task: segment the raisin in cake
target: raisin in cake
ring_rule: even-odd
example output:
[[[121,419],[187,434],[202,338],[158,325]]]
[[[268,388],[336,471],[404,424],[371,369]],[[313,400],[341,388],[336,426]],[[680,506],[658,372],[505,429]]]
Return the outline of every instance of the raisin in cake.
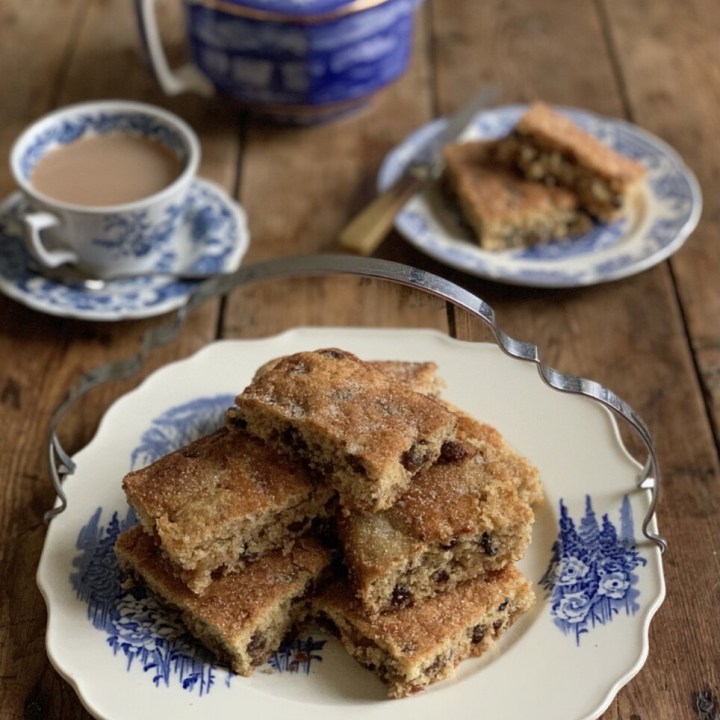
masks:
[[[478,422],[476,428],[467,416],[461,422],[461,437],[466,430],[473,431],[456,447],[455,456],[444,458],[415,476],[409,487],[390,508],[376,513],[356,513],[338,519],[338,532],[344,558],[356,595],[369,614],[409,605],[440,592],[446,592],[465,580],[483,576],[522,558],[530,541],[534,513],[532,507],[540,491],[536,468],[512,450],[497,432]]]
[[[404,697],[452,674],[456,666],[464,659],[482,654],[535,601],[531,585],[514,566],[508,566],[488,578],[467,581],[448,592],[440,594],[407,608],[377,615],[368,614],[354,596],[347,584],[336,582],[320,591],[313,601],[314,610],[319,622],[337,634],[347,650],[360,664],[376,673],[387,686],[389,696],[395,698]]]
[[[329,563],[329,552],[312,538],[299,539],[287,554],[277,551],[265,555],[261,561],[246,565],[243,569],[213,580],[202,597],[195,595],[176,577],[153,537],[144,532],[141,527],[136,526],[118,537],[115,549],[121,569],[129,578],[140,581],[166,604],[179,610],[189,632],[240,675],[249,676],[257,666],[262,665],[279,646],[285,635],[306,618],[314,588]]]
[[[227,427],[245,429],[288,455],[301,458],[339,492],[341,503],[346,511],[357,509],[373,511],[390,506],[417,472],[429,466],[440,456],[444,445],[454,441],[457,420],[453,413],[436,400],[416,392],[348,352],[332,348],[286,356],[254,380],[236,399],[236,406],[226,412]]]
[[[178,575],[193,592],[200,593],[210,584],[213,573],[233,570],[262,554],[275,549],[288,550],[298,536],[307,531],[315,518],[327,517],[333,491],[314,482],[303,465],[278,454],[256,438],[242,432],[231,432],[224,428],[160,459],[147,467],[130,473],[122,480],[128,503],[135,509],[146,532],[157,535],[163,551],[173,564]]]

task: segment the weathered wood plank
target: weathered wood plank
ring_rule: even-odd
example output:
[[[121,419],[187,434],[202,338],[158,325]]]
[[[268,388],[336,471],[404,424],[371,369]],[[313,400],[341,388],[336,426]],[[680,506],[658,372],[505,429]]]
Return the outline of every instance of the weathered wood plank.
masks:
[[[411,130],[429,119],[432,100],[429,90],[425,16],[421,13],[418,19],[413,57],[409,70],[400,81],[377,94],[366,108],[359,113],[337,121],[310,127],[276,128],[255,121],[248,127],[242,167],[241,198],[249,216],[253,242],[249,257],[253,261],[277,256],[337,251],[337,232],[374,194],[375,175],[384,155]],[[270,284],[252,290],[252,302],[246,294],[232,293],[226,306],[224,334],[253,336],[261,326],[263,334],[311,321],[323,324],[389,324],[418,323],[445,329],[446,321],[444,306],[434,303],[408,309],[407,293],[398,288],[386,288],[383,304],[373,297],[375,290],[364,284],[359,285],[364,294],[359,296],[354,286],[343,294],[335,291],[337,280]],[[263,324],[257,321],[257,312],[262,312]]]
[[[0,297],[0,356],[3,360],[0,375],[0,424],[3,428],[3,445],[5,461],[0,469],[0,526],[4,540],[0,545],[0,571],[5,579],[33,578],[44,532],[39,522],[43,503],[37,490],[46,480],[46,468],[38,469],[39,450],[38,439],[44,431],[41,413],[34,412],[41,378],[54,351],[44,342],[45,336],[34,333],[33,322],[35,315]],[[73,43],[77,16],[84,6],[81,2],[54,4],[51,9],[37,2],[5,2],[0,10],[5,30],[0,48],[0,64],[5,70],[0,77],[0,145],[7,151],[25,124],[50,108],[57,72],[66,64],[67,54]],[[0,664],[3,668],[0,686],[0,716],[18,719],[28,713],[40,717],[34,703],[24,704],[47,662],[44,650],[44,607],[32,584],[24,580],[0,584],[0,626]],[[4,196],[14,189],[7,164],[0,165],[0,187]],[[16,342],[8,341],[14,326],[22,333]],[[50,25],[37,23],[37,18],[45,12]],[[39,45],[44,48],[43,54],[35,51]],[[18,324],[21,319],[26,319],[25,328]]]
[[[718,521],[717,458],[672,277],[666,264],[630,279],[590,288],[558,292],[505,288],[454,273],[453,277],[485,298],[497,310],[501,324],[512,336],[537,343],[547,363],[562,371],[593,378],[617,392],[635,408],[651,427],[664,473],[664,500],[658,518],[671,543],[666,565],[669,595],[651,630],[651,652],[647,667],[618,697],[604,717],[690,717],[692,696],[706,686],[718,691],[717,654],[719,631],[715,597],[718,539],[711,537]],[[718,146],[711,121],[717,108],[687,107],[686,89],[698,81],[705,84],[716,71],[706,68],[697,79],[695,70],[718,35],[698,29],[704,13],[698,3],[678,28],[671,3],[612,3],[607,18],[597,4],[533,3],[497,3],[489,13],[487,3],[458,2],[454,13],[435,12],[439,94],[443,107],[453,107],[467,91],[468,79],[494,73],[502,81],[507,101],[538,99],[578,106],[609,115],[622,116],[627,99],[634,120],[671,140],[684,138],[677,148],[683,153],[701,137]],[[704,369],[707,385],[711,382],[718,327],[706,328],[712,307],[717,317],[717,282],[691,284],[699,272],[717,274],[717,244],[709,241],[718,229],[705,228],[705,242],[694,239],[673,264],[695,324],[691,332],[705,352]],[[713,159],[700,144],[691,156],[708,176],[717,170],[717,151]],[[684,61],[675,61],[693,35],[699,46]],[[693,659],[677,668],[678,647]],[[667,88],[675,88],[677,112],[672,112]],[[461,318],[459,333],[474,332]],[[620,53],[606,38],[619,37]],[[691,547],[708,549],[701,553],[682,551]],[[674,561],[673,547],[684,556]],[[705,312],[699,308],[709,294]],[[702,265],[713,257],[713,267]],[[692,264],[687,253],[697,254]]]
[[[689,341],[693,354],[667,353],[664,346],[654,346],[642,369],[664,369],[652,375],[655,399],[652,410],[663,457],[667,489],[661,519],[672,544],[666,567],[668,598],[650,635],[652,651],[643,678],[648,690],[640,697],[620,696],[616,716],[623,717],[633,708],[642,707],[649,717],[700,717],[704,692],[717,713],[720,692],[720,622],[717,611],[720,539],[717,530],[720,520],[720,471],[717,460],[717,434],[720,415],[720,271],[720,201],[717,194],[720,142],[718,137],[720,70],[720,8],[717,3],[698,0],[684,4],[682,14],[669,2],[625,3],[607,0],[607,16],[633,120],[672,145],[697,176],[704,195],[704,208],[699,227],[671,261],[673,278],[682,308],[682,316],[664,324],[662,316],[652,319],[653,334],[664,345],[678,347]],[[643,296],[644,306],[654,305],[654,296]],[[649,335],[642,323],[638,335]]]

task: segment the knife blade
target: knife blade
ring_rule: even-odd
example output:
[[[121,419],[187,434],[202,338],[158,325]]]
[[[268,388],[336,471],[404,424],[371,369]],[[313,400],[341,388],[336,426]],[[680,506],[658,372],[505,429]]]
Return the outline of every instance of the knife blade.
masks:
[[[439,177],[444,167],[443,156],[443,146],[459,139],[470,125],[477,113],[489,106],[499,93],[499,87],[487,86],[448,119],[440,133],[428,140],[427,145],[416,152],[416,159],[408,164],[396,182],[380,194],[353,218],[340,233],[339,242],[342,247],[359,255],[369,255],[375,250],[387,234],[397,214],[409,199]]]

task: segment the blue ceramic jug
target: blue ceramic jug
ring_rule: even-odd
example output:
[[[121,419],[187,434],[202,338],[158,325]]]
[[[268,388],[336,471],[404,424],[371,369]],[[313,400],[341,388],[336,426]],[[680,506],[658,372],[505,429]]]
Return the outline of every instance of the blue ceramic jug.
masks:
[[[169,68],[161,43],[155,11],[155,0],[134,0],[142,38],[154,72],[164,92],[172,94],[188,91],[219,94],[235,100],[245,108],[282,119],[315,121],[349,111],[362,105],[379,89],[397,79],[406,70],[411,52],[414,15],[418,0],[184,0],[187,36],[191,63],[176,70]]]

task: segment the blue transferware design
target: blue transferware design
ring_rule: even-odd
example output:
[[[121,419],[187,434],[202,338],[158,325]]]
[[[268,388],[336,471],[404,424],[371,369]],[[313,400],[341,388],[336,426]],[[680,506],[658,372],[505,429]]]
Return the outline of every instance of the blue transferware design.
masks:
[[[560,240],[533,248],[524,248],[495,253],[482,250],[466,231],[453,227],[455,213],[445,199],[413,199],[396,217],[397,228],[420,249],[441,262],[479,276],[520,285],[551,287],[573,287],[614,280],[649,268],[676,251],[696,226],[702,205],[701,193],[696,178],[672,149],[655,137],[630,124],[572,108],[557,108],[578,125],[620,152],[639,161],[647,168],[646,196],[642,208],[632,210],[628,217],[611,224],[595,224],[589,232],[577,238]],[[419,129],[388,155],[380,171],[378,185],[382,190],[392,184],[410,163],[427,157],[447,121],[441,118]],[[466,139],[494,139],[508,134],[527,106],[509,106],[479,113],[468,128]]]
[[[53,125],[38,135],[36,139],[25,150],[20,159],[20,169],[23,179],[29,181],[34,166],[49,152],[59,146],[68,144],[84,136],[103,134],[114,132],[137,135],[156,140],[177,154],[183,164],[188,160],[188,153],[183,137],[177,132],[162,121],[137,112],[102,112],[82,115],[72,120],[67,120]]]
[[[138,519],[131,508],[123,515],[114,511],[107,525],[100,524],[104,509],[99,507],[80,531],[76,545],[78,553],[74,559],[70,580],[78,598],[87,604],[87,617],[94,627],[106,633],[108,645],[114,654],[122,657],[128,672],[141,669],[157,687],[177,686],[200,697],[210,692],[220,679],[225,687],[230,686],[234,673],[215,662],[214,657],[187,633],[178,614],[160,605],[141,585],[127,590],[121,586],[121,575],[113,548],[118,535],[136,524]],[[233,394],[199,398],[171,408],[153,420],[131,455],[131,469],[139,468],[182,446],[219,428],[222,424],[225,410],[233,401]],[[289,639],[270,657],[269,666],[277,672],[309,673],[313,662],[322,661],[320,653],[326,641],[311,637]]]
[[[163,608],[140,586],[127,590],[122,587],[120,572],[113,547],[118,535],[138,522],[131,509],[123,518],[115,511],[106,527],[100,523],[103,508],[98,508],[80,532],[77,541],[78,554],[74,559],[70,581],[78,598],[87,604],[87,617],[98,630],[106,633],[107,643],[114,655],[122,657],[128,672],[140,668],[157,687],[168,687],[177,683],[185,690],[202,696],[212,689],[218,678],[224,676],[224,684],[229,686],[232,674],[216,664],[210,654],[185,631],[178,615]]]
[[[153,223],[149,218],[149,211],[145,210],[132,213],[107,214],[103,222],[103,237],[93,239],[92,243],[110,250],[113,258],[134,257],[145,257],[151,252],[163,250],[175,232],[184,210],[183,204],[168,205],[164,210],[164,218],[158,223]]]
[[[636,549],[632,512],[628,496],[624,497],[620,510],[620,526],[618,531],[606,513],[598,522],[590,496],[586,496],[585,512],[577,526],[570,516],[564,501],[560,500],[560,521],[559,536],[552,549],[552,558],[548,568],[540,583],[547,591],[554,623],[566,634],[574,637],[579,647],[582,636],[592,631],[595,627],[609,623],[619,614],[633,615],[639,610],[636,568],[647,563]]]
[[[108,282],[104,289],[88,292],[79,286],[66,285],[44,278],[26,252],[23,241],[22,216],[27,207],[25,200],[18,194],[9,197],[0,209],[0,290],[11,297],[42,312],[91,320],[113,320],[148,316],[172,310],[182,305],[197,286],[197,282],[148,277],[121,279]],[[179,219],[179,242],[163,242],[155,267],[162,272],[185,271],[211,274],[234,271],[239,265],[249,241],[244,212],[221,189],[208,181],[196,180],[190,187],[184,212]],[[127,245],[132,248],[134,234],[129,230],[126,236],[118,232],[117,251],[123,252],[126,244],[119,238],[128,236]]]
[[[319,654],[327,640],[310,637],[305,638],[298,636],[282,643],[279,649],[270,658],[269,665],[278,672],[302,673],[306,675],[310,673],[311,667],[313,661],[321,662],[323,657]]]
[[[178,406],[173,407],[152,420],[148,429],[142,433],[139,445],[131,453],[131,469],[144,467],[173,451],[215,431],[222,426],[225,410],[234,404],[234,394],[222,394],[217,396],[198,398]]]
[[[243,103],[262,107],[315,108],[361,100],[401,75],[407,66],[411,48],[413,22],[416,0],[389,0],[361,11],[333,16],[332,10],[346,3],[326,2],[284,4],[290,15],[298,15],[305,9],[303,20],[283,19],[259,19],[221,11],[203,3],[187,2],[187,20],[190,49],[193,62],[215,85],[219,93]],[[280,9],[281,3],[275,2],[272,8],[261,2],[258,7],[267,10]],[[326,9],[331,14],[325,19],[321,16]]]

